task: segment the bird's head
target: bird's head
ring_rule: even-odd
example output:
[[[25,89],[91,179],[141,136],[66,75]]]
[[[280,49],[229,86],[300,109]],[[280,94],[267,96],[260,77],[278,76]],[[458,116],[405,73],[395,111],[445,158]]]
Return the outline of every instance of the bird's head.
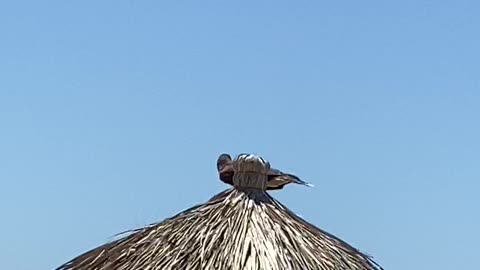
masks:
[[[231,165],[232,165],[232,159],[230,155],[225,153],[224,153],[220,155],[217,160],[217,170],[220,172],[226,168],[226,166]]]

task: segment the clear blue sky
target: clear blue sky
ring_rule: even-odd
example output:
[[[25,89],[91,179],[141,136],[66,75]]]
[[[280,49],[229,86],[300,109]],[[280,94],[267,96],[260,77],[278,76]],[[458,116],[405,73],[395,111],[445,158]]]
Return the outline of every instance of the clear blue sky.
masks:
[[[166,218],[190,206],[201,203],[227,187],[216,179],[215,162],[218,154],[248,152],[260,154],[276,167],[296,174],[317,186],[312,189],[294,186],[272,193],[276,198],[306,219],[370,254],[388,270],[415,269],[473,269],[477,267],[480,220],[480,33],[480,4],[476,1],[243,1],[117,1],[5,1],[0,4],[0,260],[4,270],[52,269],[84,251],[108,241],[116,233]]]

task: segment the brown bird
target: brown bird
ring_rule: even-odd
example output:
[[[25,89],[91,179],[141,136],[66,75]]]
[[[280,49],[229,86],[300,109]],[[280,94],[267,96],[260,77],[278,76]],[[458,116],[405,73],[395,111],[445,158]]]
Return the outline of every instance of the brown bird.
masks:
[[[221,181],[228,184],[233,185],[233,176],[234,174],[233,161],[230,155],[225,153],[219,156],[217,160],[217,169],[219,173],[219,177]]]
[[[283,173],[280,170],[271,168],[267,176],[267,190],[275,190],[282,189],[286,185],[292,183],[313,187],[313,185],[302,180],[298,177],[292,174]],[[233,174],[234,176],[233,160],[229,154],[224,153],[219,156],[217,160],[217,169],[219,173],[219,177],[221,181],[228,184],[233,185]]]

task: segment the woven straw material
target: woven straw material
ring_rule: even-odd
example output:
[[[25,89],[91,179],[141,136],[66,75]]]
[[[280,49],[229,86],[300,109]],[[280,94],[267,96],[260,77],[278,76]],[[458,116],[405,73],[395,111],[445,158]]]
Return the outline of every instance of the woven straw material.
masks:
[[[189,209],[161,222],[133,231],[127,236],[87,252],[61,266],[57,270],[199,270],[314,270],[359,270],[382,269],[372,259],[334,236],[315,227],[294,214],[264,191],[256,189],[240,189],[232,188],[216,195],[207,202]]]

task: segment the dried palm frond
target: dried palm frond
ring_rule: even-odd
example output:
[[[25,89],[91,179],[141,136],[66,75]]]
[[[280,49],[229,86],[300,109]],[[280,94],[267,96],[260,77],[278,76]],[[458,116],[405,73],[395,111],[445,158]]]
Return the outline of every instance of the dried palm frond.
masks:
[[[374,261],[345,242],[303,220],[265,192],[266,184],[266,174],[258,172],[270,166],[265,162],[253,172],[248,170],[238,173],[243,168],[237,168],[234,188],[221,192],[205,203],[191,208],[163,221],[134,231],[129,235],[89,251],[60,266],[57,270],[160,270],[166,269],[199,270],[283,270],[287,269],[298,270],[331,270],[338,269],[375,270],[382,269]],[[260,159],[254,161],[258,163]]]

